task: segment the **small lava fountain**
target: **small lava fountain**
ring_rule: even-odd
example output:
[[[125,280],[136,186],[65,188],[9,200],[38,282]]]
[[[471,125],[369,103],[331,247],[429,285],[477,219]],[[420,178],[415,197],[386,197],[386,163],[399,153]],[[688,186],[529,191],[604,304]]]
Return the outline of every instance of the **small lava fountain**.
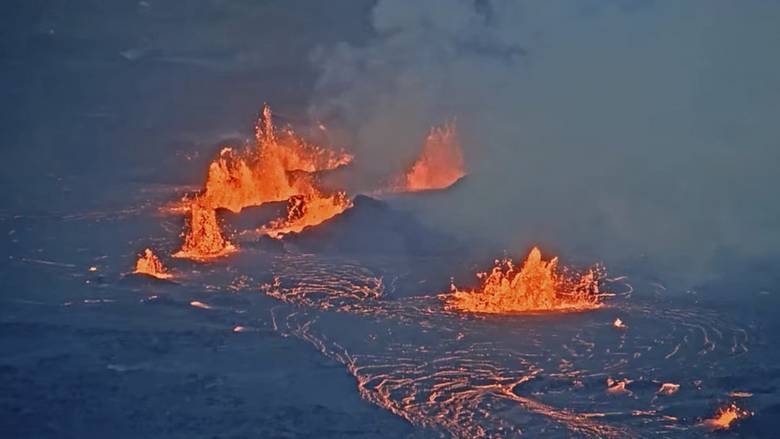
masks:
[[[562,271],[558,269],[558,258],[547,261],[542,260],[541,250],[534,247],[521,266],[517,266],[509,259],[497,262],[490,273],[484,272],[477,275],[482,282],[477,290],[460,290],[453,284],[451,294],[445,295],[447,309],[463,312],[486,313],[541,312],[554,311],[580,311],[596,309],[602,306],[599,284],[604,275],[603,270],[597,266],[590,269],[583,274],[577,274],[568,270]]]
[[[146,275],[161,279],[169,279],[173,277],[173,275],[169,273],[158,257],[153,252],[150,248],[146,248],[143,254],[140,254],[136,263],[135,269],[132,273]]]
[[[739,420],[752,416],[752,412],[740,408],[734,403],[732,403],[727,406],[722,408],[716,413],[714,417],[705,420],[700,424],[704,427],[711,430],[726,430],[731,428],[733,423]]]
[[[466,175],[465,166],[456,126],[454,123],[447,123],[441,126],[432,128],[426,139],[425,143],[419,156],[410,167],[393,185],[396,192],[412,192],[447,188]]]
[[[209,206],[204,206],[196,200],[190,207],[190,216],[187,229],[184,235],[184,243],[181,250],[173,255],[174,257],[185,258],[200,260],[214,258],[227,255],[236,250],[235,246],[225,239],[222,234],[217,218],[215,210]]]

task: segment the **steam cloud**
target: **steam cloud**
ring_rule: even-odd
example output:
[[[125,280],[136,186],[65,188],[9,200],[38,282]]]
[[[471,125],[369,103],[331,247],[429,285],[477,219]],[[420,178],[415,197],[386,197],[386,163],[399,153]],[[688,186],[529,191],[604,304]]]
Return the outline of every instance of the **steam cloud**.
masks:
[[[774,120],[780,109],[780,61],[773,55],[780,40],[780,9],[768,2],[693,1],[689,2],[533,2],[502,0],[379,0],[370,15],[375,36],[364,45],[339,44],[322,47],[313,56],[320,73],[311,113],[317,118],[344,129],[337,135],[354,149],[365,179],[372,178],[412,157],[429,126],[456,116],[470,173],[467,184],[421,209],[427,220],[451,228],[474,242],[486,241],[519,254],[536,242],[557,253],[584,260],[603,259],[612,271],[643,272],[680,288],[694,287],[751,273],[752,287],[767,289],[776,273],[780,240],[780,204],[773,200],[780,185],[780,127]]]

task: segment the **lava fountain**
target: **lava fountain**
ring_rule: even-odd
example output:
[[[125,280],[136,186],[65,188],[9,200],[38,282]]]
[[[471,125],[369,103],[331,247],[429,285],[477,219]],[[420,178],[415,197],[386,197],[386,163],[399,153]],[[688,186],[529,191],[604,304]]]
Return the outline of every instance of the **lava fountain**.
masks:
[[[296,135],[291,128],[275,129],[270,108],[266,104],[255,127],[255,146],[237,150],[228,147],[221,150],[218,157],[210,164],[203,191],[192,199],[184,199],[190,213],[183,248],[174,256],[195,259],[205,259],[222,256],[233,251],[235,247],[223,237],[216,216],[216,209],[223,208],[236,213],[247,207],[260,205],[270,202],[289,200],[290,206],[286,217],[271,222],[260,230],[275,237],[321,223],[351,207],[351,202],[343,191],[328,195],[318,188],[313,173],[337,168],[349,164],[353,157],[343,152],[338,152],[311,144]]]
[[[184,235],[184,243],[181,250],[173,255],[175,257],[202,260],[224,256],[231,253],[236,250],[235,246],[225,239],[222,234],[216,215],[216,211],[209,206],[205,206],[196,200],[190,207],[190,216],[187,229]]]
[[[160,279],[169,279],[173,277],[173,275],[169,273],[158,257],[153,252],[150,248],[146,248],[143,254],[138,255],[134,272],[134,274],[142,274],[154,277]]]
[[[409,168],[393,185],[395,192],[413,192],[426,190],[445,189],[466,175],[465,166],[456,126],[454,123],[447,123],[441,126],[432,128],[427,137],[425,143],[419,156]]]
[[[255,128],[255,147],[237,151],[232,148],[223,148],[218,157],[210,165],[202,197],[204,202],[214,208],[224,208],[234,212],[240,212],[244,207],[258,206],[268,202],[283,201],[295,195],[304,195],[314,198],[318,196],[324,197],[316,187],[313,180],[305,174],[334,169],[349,164],[354,157],[343,152],[337,152],[307,143],[289,128],[279,130],[274,127],[270,108],[266,104]],[[292,174],[291,171],[300,171],[304,174],[299,173]]]
[[[519,268],[509,259],[496,262],[490,273],[484,272],[477,275],[482,282],[477,290],[460,290],[453,283],[451,294],[445,295],[446,308],[460,312],[493,313],[568,311],[580,311],[596,309],[602,306],[599,285],[604,276],[603,270],[597,265],[583,274],[576,273],[570,270],[559,270],[557,257],[545,262],[538,247],[534,247]]]

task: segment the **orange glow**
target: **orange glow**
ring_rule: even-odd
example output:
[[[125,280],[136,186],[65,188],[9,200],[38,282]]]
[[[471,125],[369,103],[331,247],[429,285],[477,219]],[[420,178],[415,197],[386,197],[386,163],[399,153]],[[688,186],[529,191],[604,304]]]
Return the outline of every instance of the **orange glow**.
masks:
[[[633,381],[626,379],[618,380],[614,380],[611,378],[607,378],[607,393],[615,395],[622,394],[630,394],[632,393],[625,387]]]
[[[440,127],[432,128],[426,139],[425,143],[419,156],[407,171],[394,185],[395,190],[401,192],[411,192],[436,189],[443,189],[449,187],[466,174],[464,161],[455,123],[447,123]]]
[[[731,403],[731,404],[720,409],[713,418],[704,420],[701,425],[711,430],[723,430],[730,429],[733,423],[739,420],[752,416],[753,413],[739,408],[735,403]]]
[[[287,217],[275,220],[260,229],[260,232],[274,238],[278,239],[291,232],[297,233],[310,226],[315,226],[341,213],[352,206],[352,202],[344,192],[338,192],[332,196],[297,196],[291,197],[288,201]]]
[[[215,210],[196,201],[190,206],[190,218],[188,222],[188,229],[185,235],[185,241],[181,250],[173,255],[175,257],[195,259],[206,259],[223,256],[235,251],[235,247],[223,237],[217,219]]]
[[[278,129],[273,125],[271,109],[266,104],[255,128],[255,147],[238,152],[230,148],[223,148],[218,157],[209,167],[208,174],[202,198],[204,202],[213,208],[225,208],[238,213],[245,207],[258,206],[267,202],[282,201],[296,195],[313,195],[319,192],[314,186],[311,179],[292,176],[289,172],[298,171],[310,173],[337,168],[349,164],[354,157],[343,152],[337,152],[307,143],[290,128]]]
[[[206,259],[225,255],[236,249],[223,237],[216,218],[216,209],[223,208],[236,213],[247,207],[261,205],[268,202],[291,200],[291,207],[286,218],[274,221],[262,230],[275,237],[321,223],[351,207],[351,203],[343,193],[328,195],[318,189],[310,173],[333,169],[351,163],[352,156],[343,152],[337,152],[307,143],[289,128],[278,129],[273,125],[271,109],[266,104],[255,128],[255,147],[241,150],[225,147],[210,165],[203,192],[192,200],[183,200],[189,207],[191,217],[182,250],[174,256],[196,259]]]
[[[140,254],[136,263],[135,269],[133,273],[138,274],[143,274],[155,277],[161,279],[168,279],[173,277],[167,270],[157,256],[155,255],[151,249],[146,248],[143,254]]]
[[[325,170],[331,170],[351,163],[353,156],[342,151],[338,152],[308,143],[300,137],[289,127],[279,130],[274,127],[272,119],[272,113],[269,106],[265,104],[262,115],[255,128],[255,135],[258,147],[263,155],[271,154],[278,159],[283,169],[290,171],[296,171],[315,172]]]
[[[656,394],[669,396],[674,394],[678,392],[680,386],[679,384],[671,383],[662,383],[661,387],[659,389],[656,393]]]
[[[459,290],[452,284],[452,293],[446,296],[447,308],[463,312],[496,313],[591,310],[601,307],[599,287],[599,281],[604,275],[600,267],[593,267],[582,275],[559,271],[557,257],[547,262],[543,260],[539,249],[534,246],[523,264],[519,268],[509,259],[497,262],[490,273],[483,272],[476,275],[482,281],[478,290]]]
[[[204,309],[211,309],[211,305],[210,307],[208,304],[198,301],[191,301],[190,304],[190,306],[197,308]]]

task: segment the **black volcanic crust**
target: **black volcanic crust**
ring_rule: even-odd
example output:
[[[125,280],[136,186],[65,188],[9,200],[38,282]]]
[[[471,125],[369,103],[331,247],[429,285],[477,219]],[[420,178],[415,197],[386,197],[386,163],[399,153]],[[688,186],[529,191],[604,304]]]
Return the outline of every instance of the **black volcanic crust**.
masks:
[[[343,213],[320,225],[304,229],[301,233],[288,235],[283,240],[299,247],[303,250],[318,252],[370,254],[403,254],[411,256],[430,256],[449,253],[456,249],[456,242],[453,237],[425,226],[407,212],[393,209],[385,202],[363,195],[358,195],[354,200],[354,206]]]
[[[254,230],[265,224],[271,220],[284,216],[286,212],[287,202],[284,201],[264,203],[262,206],[252,206],[243,208],[239,213],[232,212],[226,209],[217,209],[217,213],[220,219],[224,222],[228,229],[236,231]]]

